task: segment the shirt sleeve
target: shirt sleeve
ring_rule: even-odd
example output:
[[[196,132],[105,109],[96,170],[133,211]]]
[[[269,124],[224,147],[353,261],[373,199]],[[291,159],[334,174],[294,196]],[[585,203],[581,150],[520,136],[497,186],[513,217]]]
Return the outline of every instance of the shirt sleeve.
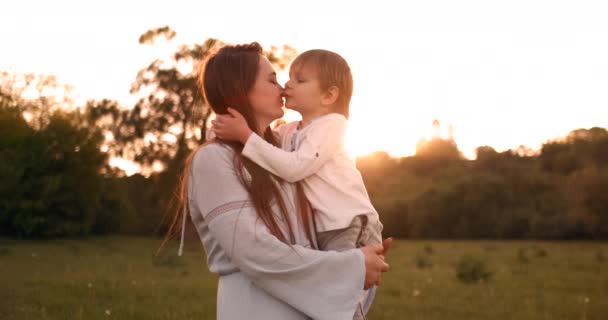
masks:
[[[301,180],[313,174],[343,148],[346,128],[346,119],[336,118],[318,123],[309,124],[313,126],[305,132],[300,144],[296,150],[291,152],[283,150],[274,146],[255,134],[251,134],[246,143],[243,149],[242,154],[267,170],[289,182],[293,182]]]
[[[204,217],[210,233],[217,241],[234,264],[256,284],[270,294],[315,319],[352,319],[363,288],[365,273],[365,265],[363,253],[357,249],[341,252],[313,250],[299,245],[287,245],[273,236],[258,217],[249,199],[249,195],[236,176],[231,156],[227,156],[205,147],[198,152],[194,159],[192,176],[194,184],[192,200]]]

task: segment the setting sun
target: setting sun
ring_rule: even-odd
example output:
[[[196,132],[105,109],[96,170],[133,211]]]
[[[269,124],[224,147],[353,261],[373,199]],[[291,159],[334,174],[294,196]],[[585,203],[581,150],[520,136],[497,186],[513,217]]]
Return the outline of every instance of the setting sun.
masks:
[[[184,44],[201,42],[212,36],[228,43],[260,42],[264,47],[287,44],[300,52],[315,48],[331,49],[345,57],[352,69],[355,84],[347,146],[355,156],[382,150],[393,156],[413,155],[417,141],[431,135],[433,120],[438,119],[445,128],[452,125],[456,144],[466,157],[474,157],[474,148],[486,145],[502,150],[524,146],[535,149],[548,140],[563,136],[573,129],[608,125],[608,97],[604,94],[608,81],[604,75],[608,72],[608,43],[595,40],[604,38],[608,23],[604,18],[607,6],[601,3],[594,9],[549,1],[521,2],[509,4],[475,2],[459,3],[444,1],[439,6],[428,3],[405,3],[402,8],[392,2],[382,1],[372,6],[350,2],[351,12],[366,12],[365,16],[337,14],[343,9],[340,3],[314,1],[305,5],[275,1],[266,2],[267,19],[247,15],[259,6],[250,2],[235,3],[223,2],[177,2],[168,7],[166,3],[152,1],[146,6],[147,14],[141,15],[141,4],[113,2],[95,5],[93,9],[69,1],[39,2],[35,13],[22,1],[8,4],[11,14],[0,21],[1,30],[11,30],[25,14],[42,27],[28,27],[16,32],[3,32],[3,41],[7,47],[18,47],[22,50],[1,50],[0,66],[20,72],[34,72],[56,75],[59,82],[72,85],[79,100],[111,98],[130,109],[138,99],[128,91],[138,72],[151,61],[168,57]],[[177,32],[174,39],[141,46],[136,40],[145,30],[167,24]],[[305,26],[293,23],[293,11],[315,17],[316,23]],[[61,18],[47,13],[68,6],[76,13]],[[284,70],[279,72],[281,84],[287,81]],[[105,16],[115,16],[111,26],[106,23]],[[215,12],[202,19],[200,12]],[[41,54],[40,48],[54,48]]]
[[[212,319],[225,320],[388,319],[465,320],[474,319],[607,319],[608,304],[608,0],[509,0],[357,1],[223,0],[219,1],[21,0],[3,2],[0,26],[0,277],[3,289],[0,319]]]

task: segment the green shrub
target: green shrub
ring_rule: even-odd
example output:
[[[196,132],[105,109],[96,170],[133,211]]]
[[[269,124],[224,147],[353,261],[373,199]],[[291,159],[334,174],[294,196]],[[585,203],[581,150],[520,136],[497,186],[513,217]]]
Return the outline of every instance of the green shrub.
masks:
[[[487,268],[485,264],[481,259],[475,258],[471,256],[463,256],[459,261],[457,266],[456,273],[457,277],[461,282],[468,283],[475,283],[487,281],[491,278],[492,274]]]

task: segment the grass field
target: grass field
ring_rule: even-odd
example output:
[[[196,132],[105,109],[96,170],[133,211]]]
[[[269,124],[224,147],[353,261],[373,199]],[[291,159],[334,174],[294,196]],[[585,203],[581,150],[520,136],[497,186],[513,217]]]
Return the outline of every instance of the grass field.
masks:
[[[397,241],[389,257],[392,271],[384,276],[369,319],[571,319],[601,320],[608,319],[608,242],[472,241],[403,241]],[[217,277],[208,272],[202,247],[198,242],[187,242],[184,256],[177,258],[174,246],[169,247],[158,257],[153,257],[161,240],[146,238],[113,236],[109,237],[47,241],[21,241],[0,238],[0,319],[215,319],[215,300]],[[460,281],[459,275],[473,282]]]

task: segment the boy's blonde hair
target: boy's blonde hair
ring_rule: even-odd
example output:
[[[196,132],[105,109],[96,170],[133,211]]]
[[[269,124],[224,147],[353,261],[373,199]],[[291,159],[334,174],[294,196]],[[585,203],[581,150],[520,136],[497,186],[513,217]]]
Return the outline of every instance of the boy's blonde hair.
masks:
[[[317,75],[322,91],[328,90],[332,86],[339,88],[339,94],[335,106],[334,112],[342,114],[348,119],[349,115],[349,107],[353,89],[353,79],[350,68],[345,59],[338,54],[327,50],[319,49],[314,49],[302,53],[295,58],[290,67],[290,72],[296,72],[305,67],[311,68]]]

